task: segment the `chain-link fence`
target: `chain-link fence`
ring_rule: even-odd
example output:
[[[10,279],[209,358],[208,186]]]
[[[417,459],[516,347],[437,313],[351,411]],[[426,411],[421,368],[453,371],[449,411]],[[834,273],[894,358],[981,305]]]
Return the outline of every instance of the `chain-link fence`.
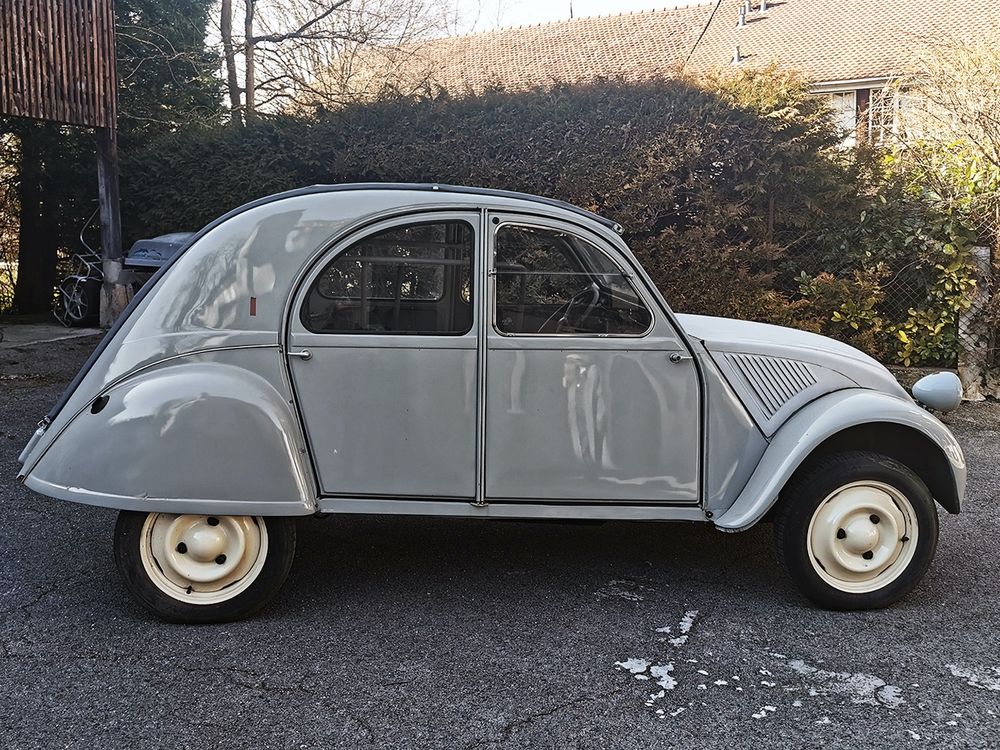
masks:
[[[821,332],[856,345],[887,364],[958,368],[970,397],[1000,396],[1000,293],[1000,196],[990,196],[968,212],[965,223],[975,236],[963,246],[948,250],[953,255],[921,252],[916,245],[881,254],[859,251],[848,241],[813,232],[774,237],[776,242],[786,248],[786,259],[776,277],[777,290],[789,298],[809,303],[800,319],[807,320],[810,313]]]

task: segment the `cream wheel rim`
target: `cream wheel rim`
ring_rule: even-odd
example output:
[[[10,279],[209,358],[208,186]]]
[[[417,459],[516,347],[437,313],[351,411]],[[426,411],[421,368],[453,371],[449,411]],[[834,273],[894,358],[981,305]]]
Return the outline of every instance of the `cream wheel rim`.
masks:
[[[262,518],[246,516],[180,515],[150,513],[144,522],[140,540],[140,558],[146,574],[160,591],[180,601],[200,605],[215,604],[232,599],[247,589],[259,576],[267,556],[268,542],[266,526]]]
[[[909,565],[915,553],[918,533],[916,518],[912,505],[903,493],[888,484],[872,481],[863,481],[844,485],[826,497],[813,514],[807,536],[809,558],[817,574],[828,584],[841,591],[860,594],[879,590],[898,578]]]

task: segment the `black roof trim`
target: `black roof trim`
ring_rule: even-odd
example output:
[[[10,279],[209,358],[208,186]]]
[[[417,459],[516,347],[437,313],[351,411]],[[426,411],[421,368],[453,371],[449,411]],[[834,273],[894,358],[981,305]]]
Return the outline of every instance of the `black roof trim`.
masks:
[[[599,215],[563,201],[520,192],[432,183],[346,183],[342,184],[317,185],[285,191],[256,199],[231,210],[214,220],[190,237],[180,249],[141,287],[86,361],[45,418],[50,422],[55,419],[85,376],[113,339],[119,330],[146,295],[173,264],[200,238],[225,221],[248,210],[286,198],[311,194],[369,190],[405,190],[487,196],[518,199],[560,208],[591,219],[620,234],[623,230],[619,224]]]

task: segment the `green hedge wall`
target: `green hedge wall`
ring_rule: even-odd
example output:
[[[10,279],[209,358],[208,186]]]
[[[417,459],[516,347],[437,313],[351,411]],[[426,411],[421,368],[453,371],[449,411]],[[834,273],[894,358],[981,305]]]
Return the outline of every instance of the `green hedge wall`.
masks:
[[[838,137],[816,98],[808,96],[798,79],[772,71],[736,73],[710,81],[657,80],[639,84],[606,81],[591,85],[512,93],[497,90],[469,98],[400,99],[305,116],[259,119],[247,125],[189,129],[174,133],[123,156],[122,191],[126,236],[132,239],[164,232],[196,229],[232,207],[262,195],[309,184],[372,181],[444,182],[517,190],[563,199],[611,217],[625,226],[627,240],[676,309],[787,322],[788,300],[774,289],[783,249],[773,241],[830,220],[853,191],[851,171],[830,155]]]

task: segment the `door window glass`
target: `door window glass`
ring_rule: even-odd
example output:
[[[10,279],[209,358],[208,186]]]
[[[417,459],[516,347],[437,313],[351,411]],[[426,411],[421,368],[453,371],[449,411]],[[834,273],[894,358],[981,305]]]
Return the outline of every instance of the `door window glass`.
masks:
[[[463,221],[421,223],[392,228],[364,238],[336,256],[316,278],[307,296],[300,318],[307,330],[318,333],[423,334],[457,335],[470,332],[472,324],[473,286],[472,279],[473,234],[471,225]]]
[[[501,225],[495,234],[495,275],[496,281],[495,326],[503,334],[633,335],[643,335],[650,327],[653,317],[628,280],[614,262],[593,244],[577,236],[557,230],[518,225]]]

